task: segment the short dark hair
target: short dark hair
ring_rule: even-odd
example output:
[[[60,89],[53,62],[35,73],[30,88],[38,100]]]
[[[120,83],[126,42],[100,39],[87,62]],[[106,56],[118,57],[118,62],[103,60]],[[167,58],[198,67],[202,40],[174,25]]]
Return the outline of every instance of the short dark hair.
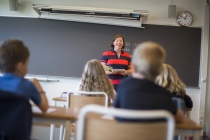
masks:
[[[114,50],[114,47],[113,42],[118,38],[122,38],[123,40],[123,45],[122,49],[124,49],[125,45],[125,41],[124,37],[120,34],[116,34],[118,35],[115,35],[112,42],[110,48],[111,46]]]
[[[29,50],[28,49],[24,44],[23,41],[15,39],[7,39],[9,40],[5,40],[0,46],[0,68],[1,72],[15,72],[16,68],[16,64],[19,62],[25,63],[28,58],[29,58],[30,54]]]

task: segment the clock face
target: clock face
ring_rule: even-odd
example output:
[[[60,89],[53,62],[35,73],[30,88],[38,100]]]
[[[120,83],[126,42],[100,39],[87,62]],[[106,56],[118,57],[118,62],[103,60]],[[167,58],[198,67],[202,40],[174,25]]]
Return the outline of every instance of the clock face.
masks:
[[[191,13],[187,11],[184,11],[180,12],[177,16],[177,23],[182,26],[190,26],[191,25],[193,21],[193,17]]]

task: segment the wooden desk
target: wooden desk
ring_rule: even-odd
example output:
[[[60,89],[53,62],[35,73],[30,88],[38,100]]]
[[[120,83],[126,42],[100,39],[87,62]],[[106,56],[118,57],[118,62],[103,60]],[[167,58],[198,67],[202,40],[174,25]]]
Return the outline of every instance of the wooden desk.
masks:
[[[188,118],[185,118],[184,123],[180,124],[176,124],[175,135],[179,135],[179,136],[181,140],[185,140],[185,137],[193,136],[193,140],[199,140],[200,138],[200,133],[202,129],[202,127],[197,124],[193,121]]]
[[[69,140],[70,138],[71,126],[71,122],[77,120],[78,112],[79,114],[79,110],[78,108],[74,108],[56,107],[49,107],[57,110],[47,113],[39,113],[33,112],[33,123],[52,124],[52,123],[55,125],[60,125],[60,140],[62,140],[64,125],[66,128],[65,140]],[[187,137],[192,136],[194,137],[194,140],[199,140],[200,138],[200,133],[202,129],[202,127],[197,124],[193,121],[188,118],[185,118],[184,123],[180,124],[176,124],[175,135],[179,135],[181,140],[184,140],[186,135]],[[53,136],[51,134],[50,139],[53,140]],[[51,126],[51,132],[52,134],[54,130],[53,130]]]
[[[57,102],[61,102],[66,104],[67,100],[67,98],[57,97],[56,97],[52,99],[54,102],[54,106],[57,106]],[[64,104],[64,106],[65,106],[65,105]]]
[[[51,140],[55,139],[54,138],[53,133],[54,135],[54,129],[55,125],[60,125],[60,135],[59,140],[60,140],[64,139],[61,137],[64,136],[63,130],[65,125],[66,129],[65,140],[69,140],[70,138],[71,127],[71,123],[72,121],[76,121],[78,115],[79,109],[74,108],[74,109],[62,107],[50,107],[50,109],[55,109],[55,111],[51,112],[44,113],[38,112],[33,112],[33,123],[48,124],[48,125],[51,124],[50,139]]]

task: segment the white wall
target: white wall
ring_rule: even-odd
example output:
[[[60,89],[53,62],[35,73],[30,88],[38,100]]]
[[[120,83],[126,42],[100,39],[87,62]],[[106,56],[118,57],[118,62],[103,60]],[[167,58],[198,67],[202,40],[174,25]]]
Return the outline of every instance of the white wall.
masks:
[[[149,14],[146,24],[152,24],[169,25],[178,26],[176,22],[175,18],[168,18],[168,6],[172,2],[169,0],[134,0],[100,0],[19,0],[20,5],[19,7],[19,11],[9,11],[9,0],[0,0],[0,16],[4,16],[27,17],[32,17],[37,18],[38,16],[36,12],[31,8],[32,4],[45,4],[58,5],[81,6],[99,7],[110,8],[132,9],[134,10],[138,9],[143,10],[148,10]],[[191,11],[195,19],[192,25],[194,27],[203,27],[204,23],[204,4],[205,0],[174,0],[173,4],[177,5],[177,13],[183,10]],[[51,98],[59,96],[62,91],[74,90],[76,84],[78,83],[79,79],[63,78],[59,77],[60,82],[43,82],[41,83],[44,87],[47,93],[47,97],[49,98],[50,104],[52,104]],[[205,95],[206,89],[206,83],[200,83],[202,89],[187,88],[187,93],[192,98],[194,105],[192,112],[191,118],[197,122],[199,122],[199,116],[200,112],[204,111],[205,108],[203,107],[200,108],[200,95]],[[202,71],[203,66],[207,64],[207,58],[202,56],[201,57],[201,73],[206,73],[206,70]],[[203,53],[205,49],[202,42],[201,46],[202,50],[201,55],[208,55],[208,53]],[[201,101],[204,102],[206,101]]]
[[[111,8],[125,9],[142,10],[148,10],[150,14],[146,23],[149,24],[173,25],[177,26],[177,24],[175,20],[175,18],[168,18],[168,7],[171,3],[171,1],[169,0],[119,0],[86,0],[19,0],[20,5],[19,10],[18,12],[10,12],[9,9],[9,1],[7,0],[1,0],[0,3],[0,15],[6,16],[37,17],[39,17],[38,16],[35,11],[31,8],[32,4],[44,4],[59,5],[80,6],[98,7]],[[196,20],[194,21],[193,26],[197,26],[201,27],[203,25],[203,21],[201,15],[203,15],[203,2],[200,0],[173,0],[173,5],[174,3],[177,7],[177,13],[183,10],[187,10],[192,12],[193,15]]]
[[[76,91],[75,90],[80,80],[80,78],[74,78],[58,77],[50,77],[48,78],[52,78],[60,81],[56,82],[41,82],[41,84],[44,88],[47,94],[46,94],[49,101],[49,104],[52,105],[53,105],[53,103],[52,98],[56,97],[60,97],[62,92]]]

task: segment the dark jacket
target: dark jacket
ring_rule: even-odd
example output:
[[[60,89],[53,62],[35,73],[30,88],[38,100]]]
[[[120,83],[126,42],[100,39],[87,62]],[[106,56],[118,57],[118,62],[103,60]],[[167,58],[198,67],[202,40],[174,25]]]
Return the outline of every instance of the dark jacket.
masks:
[[[176,91],[175,93],[174,91],[172,94],[172,97],[174,97],[182,99],[184,102],[186,107],[190,109],[193,108],[193,104],[192,100],[187,94],[181,95],[177,95]]]
[[[30,139],[31,125],[32,119],[32,115],[31,106],[27,98],[22,96],[11,93],[0,91],[0,140],[28,140]]]

